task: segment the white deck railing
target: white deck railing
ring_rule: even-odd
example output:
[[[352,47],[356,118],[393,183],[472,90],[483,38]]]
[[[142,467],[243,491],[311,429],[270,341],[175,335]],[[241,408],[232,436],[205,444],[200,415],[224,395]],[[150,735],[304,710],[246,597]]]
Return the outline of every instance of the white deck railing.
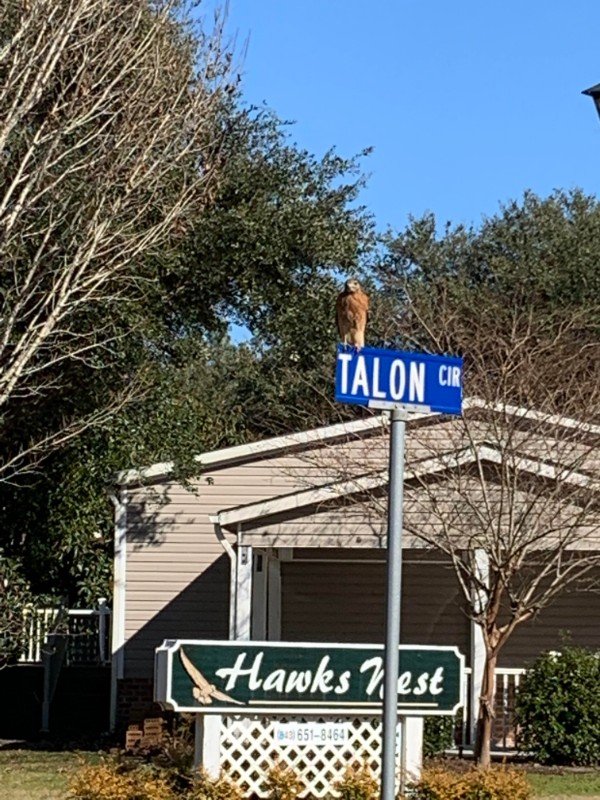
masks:
[[[517,729],[515,711],[515,702],[522,676],[526,670],[522,668],[498,668],[495,672],[496,676],[495,697],[495,712],[496,716],[493,731],[495,746],[506,750],[516,749],[516,741]]]
[[[90,609],[33,608],[25,610],[25,643],[18,663],[25,664],[41,664],[43,659],[44,647],[50,634],[63,633],[68,636],[67,657],[70,663],[108,663],[110,659],[110,628],[111,612],[104,598],[100,598],[97,607]]]
[[[516,749],[516,733],[515,702],[522,676],[527,671],[523,668],[502,668],[495,669],[494,710],[494,715],[492,745],[493,749],[510,751]],[[473,728],[472,720],[476,718],[477,710],[471,707],[472,697],[471,686],[472,670],[468,667],[465,671],[465,680],[464,695],[466,702],[463,710],[461,731],[458,733],[456,745],[459,749],[469,749],[474,745],[475,732]]]

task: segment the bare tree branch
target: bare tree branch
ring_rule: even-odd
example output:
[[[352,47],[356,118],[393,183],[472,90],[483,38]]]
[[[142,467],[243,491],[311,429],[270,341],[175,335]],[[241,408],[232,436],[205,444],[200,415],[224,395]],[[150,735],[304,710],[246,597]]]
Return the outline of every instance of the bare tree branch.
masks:
[[[56,386],[56,375],[69,363],[97,364],[95,353],[108,352],[122,330],[117,324],[125,304],[142,300],[156,278],[148,267],[149,259],[170,246],[173,232],[182,221],[206,208],[218,176],[223,110],[230,92],[231,55],[222,46],[219,22],[211,35],[191,26],[187,4],[178,0],[121,2],[117,0],[35,0],[5,3],[0,10],[0,356],[0,415],[20,397],[46,394]],[[31,455],[34,465],[44,448],[51,450],[105,415],[102,410],[80,422],[67,422],[63,431],[54,431],[6,459],[0,473],[9,475]]]

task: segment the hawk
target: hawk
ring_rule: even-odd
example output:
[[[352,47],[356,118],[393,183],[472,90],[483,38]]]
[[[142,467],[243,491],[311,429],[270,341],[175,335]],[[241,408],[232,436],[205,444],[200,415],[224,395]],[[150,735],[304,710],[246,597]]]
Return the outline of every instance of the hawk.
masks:
[[[194,697],[201,705],[211,705],[213,699],[240,705],[244,704],[217,689],[214,685],[210,683],[194,665],[181,647],[179,653],[183,666],[195,685],[192,691]]]
[[[344,345],[353,345],[358,351],[365,345],[365,330],[368,319],[369,297],[362,289],[360,283],[355,279],[351,279],[346,282],[343,290],[338,296],[336,304],[336,317],[339,336]]]

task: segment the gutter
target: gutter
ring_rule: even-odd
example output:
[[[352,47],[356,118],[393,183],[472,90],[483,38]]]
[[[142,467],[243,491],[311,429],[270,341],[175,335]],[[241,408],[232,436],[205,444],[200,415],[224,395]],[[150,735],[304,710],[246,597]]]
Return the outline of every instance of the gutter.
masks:
[[[226,537],[219,522],[218,515],[211,515],[209,518],[213,523],[216,536],[230,559],[230,586],[229,609],[229,639],[233,641],[236,637],[237,625],[237,587],[238,583],[237,576],[237,556],[231,544]]]

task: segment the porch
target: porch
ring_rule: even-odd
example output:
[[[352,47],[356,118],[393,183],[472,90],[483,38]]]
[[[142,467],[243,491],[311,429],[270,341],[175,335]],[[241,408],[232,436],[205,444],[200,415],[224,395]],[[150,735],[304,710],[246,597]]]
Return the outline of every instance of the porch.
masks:
[[[94,608],[72,609],[61,607],[33,607],[25,611],[23,623],[22,651],[16,663],[0,670],[0,694],[3,699],[3,712],[0,722],[0,737],[7,739],[35,739],[41,734],[65,738],[105,733],[109,725],[110,679],[110,645],[111,609],[102,597]]]
[[[384,641],[386,566],[386,550],[382,548],[264,547],[243,543],[232,548],[232,575],[230,601],[230,638],[275,641],[380,643]],[[458,747],[470,747],[475,724],[484,657],[483,644],[478,627],[468,619],[452,565],[438,554],[420,548],[408,548],[403,551],[401,642],[405,644],[440,645],[456,646],[464,654],[469,665],[465,689],[467,701],[457,742]],[[514,677],[504,669],[498,672],[505,702],[498,707],[507,711],[498,727],[499,736],[495,746],[514,747],[514,736],[511,742]]]

